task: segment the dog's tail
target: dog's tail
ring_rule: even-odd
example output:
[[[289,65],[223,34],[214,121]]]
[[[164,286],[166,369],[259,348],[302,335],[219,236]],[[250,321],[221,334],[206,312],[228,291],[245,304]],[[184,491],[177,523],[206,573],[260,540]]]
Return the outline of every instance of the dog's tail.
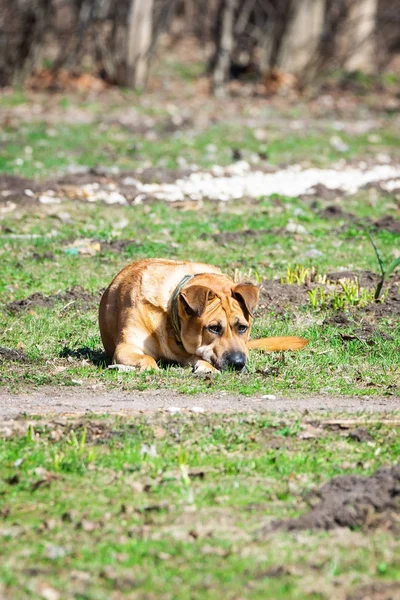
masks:
[[[249,349],[258,349],[266,351],[282,351],[291,350],[293,351],[301,349],[309,343],[309,340],[303,338],[292,336],[285,336],[281,337],[270,337],[257,339],[248,341],[247,345]]]

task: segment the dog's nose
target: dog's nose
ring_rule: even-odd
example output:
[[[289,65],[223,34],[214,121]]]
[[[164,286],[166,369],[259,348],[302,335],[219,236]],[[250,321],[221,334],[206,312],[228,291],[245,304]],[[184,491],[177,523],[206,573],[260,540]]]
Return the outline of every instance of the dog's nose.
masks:
[[[246,363],[246,356],[243,352],[237,351],[231,353],[227,355],[226,360],[227,367],[235,369],[236,371],[240,371],[245,367]]]

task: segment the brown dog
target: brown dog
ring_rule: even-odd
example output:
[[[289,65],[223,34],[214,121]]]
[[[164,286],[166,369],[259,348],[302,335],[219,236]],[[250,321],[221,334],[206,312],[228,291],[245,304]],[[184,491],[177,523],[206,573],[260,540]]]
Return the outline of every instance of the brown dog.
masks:
[[[215,267],[203,263],[182,262],[160,259],[146,259],[136,261],[124,268],[115,278],[105,292],[100,302],[99,321],[102,340],[106,351],[114,363],[134,366],[142,369],[157,368],[157,360],[174,361],[184,366],[191,365],[195,373],[207,373],[231,368],[240,372],[245,367],[249,348],[262,348],[268,350],[300,349],[308,342],[299,338],[271,338],[249,341],[253,312],[259,297],[259,288],[252,284],[234,282]]]

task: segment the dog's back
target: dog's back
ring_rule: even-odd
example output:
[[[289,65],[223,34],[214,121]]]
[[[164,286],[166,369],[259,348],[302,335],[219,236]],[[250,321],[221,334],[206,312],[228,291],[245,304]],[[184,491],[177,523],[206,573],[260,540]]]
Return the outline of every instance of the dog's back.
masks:
[[[132,310],[127,310],[136,307],[138,316],[143,305],[147,307],[146,314],[147,318],[151,318],[151,309],[155,310],[156,316],[161,317],[160,311],[166,313],[171,296],[176,287],[185,275],[192,275],[202,273],[221,273],[220,269],[211,265],[186,261],[176,261],[164,259],[153,258],[137,260],[128,265],[118,273],[104,293],[100,303],[99,316],[100,331],[105,350],[109,356],[113,356],[117,342],[116,334],[129,324],[124,322],[126,318],[132,319]]]

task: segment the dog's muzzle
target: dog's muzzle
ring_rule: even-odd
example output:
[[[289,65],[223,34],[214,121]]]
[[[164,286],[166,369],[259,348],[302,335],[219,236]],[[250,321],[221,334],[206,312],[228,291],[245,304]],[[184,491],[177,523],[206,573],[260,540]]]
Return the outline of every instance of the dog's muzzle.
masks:
[[[224,370],[228,369],[232,369],[236,371],[243,371],[247,362],[247,358],[244,352],[235,351],[233,352],[225,353],[222,358],[221,365],[221,369]]]

